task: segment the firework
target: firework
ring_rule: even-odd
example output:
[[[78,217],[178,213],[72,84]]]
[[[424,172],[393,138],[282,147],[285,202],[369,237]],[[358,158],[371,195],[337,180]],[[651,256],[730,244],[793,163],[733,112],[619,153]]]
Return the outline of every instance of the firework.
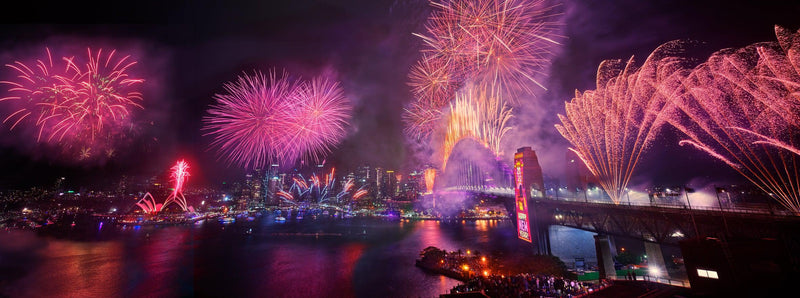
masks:
[[[332,144],[338,144],[346,134],[346,127],[350,120],[352,107],[345,96],[339,83],[327,77],[318,77],[302,87],[296,95],[297,99],[290,101],[292,105],[288,106],[284,136],[285,145],[290,154],[289,158],[295,156],[300,159],[312,160],[317,161],[324,155],[330,152]]]
[[[83,140],[94,140],[101,134],[105,135],[104,127],[116,128],[126,124],[125,120],[129,117],[131,108],[141,108],[142,94],[134,88],[144,80],[140,79],[130,78],[127,71],[137,63],[128,56],[116,59],[116,50],[112,50],[104,57],[102,48],[93,54],[91,49],[87,49],[88,62],[82,67],[71,58],[65,58],[68,64],[68,69],[80,75],[75,80],[74,95],[60,105],[58,110],[62,113],[53,133],[62,137],[68,134]]]
[[[405,124],[404,132],[406,136],[419,140],[428,138],[433,133],[442,117],[443,113],[441,109],[430,106],[431,103],[425,102],[417,102],[412,104],[404,110],[402,117]]]
[[[659,128],[664,122],[668,98],[672,96],[671,91],[679,85],[684,60],[677,58],[676,51],[682,47],[678,41],[663,44],[651,53],[640,68],[636,69],[633,58],[624,63],[619,60],[606,60],[598,68],[596,89],[583,92],[576,91],[575,98],[566,103],[566,115],[558,115],[561,123],[555,127],[573,146],[570,150],[576,153],[600,183],[614,203],[618,203],[642,154],[655,137]]]
[[[508,123],[512,115],[512,109],[501,100],[485,89],[468,86],[457,95],[455,101],[450,105],[442,152],[442,171],[444,171],[452,151],[461,140],[468,139],[473,139],[488,149],[496,156],[502,155],[501,143],[505,135],[511,128]]]
[[[167,207],[171,203],[175,203],[179,205],[184,212],[189,211],[189,207],[187,203],[186,199],[183,194],[183,188],[186,181],[189,175],[188,170],[189,166],[184,160],[180,160],[171,169],[171,173],[170,175],[174,182],[173,191],[171,195],[167,198],[161,208],[162,210]]]
[[[100,152],[113,150],[114,142],[125,137],[127,131],[131,126],[132,109],[142,109],[142,95],[138,88],[145,80],[131,77],[128,71],[138,63],[129,56],[118,57],[116,50],[107,51],[87,49],[87,59],[83,60],[70,56],[54,61],[50,49],[46,48],[46,58],[37,60],[32,68],[19,61],[5,65],[17,73],[16,81],[3,81],[2,84],[8,85],[10,96],[4,97],[0,101],[15,101],[17,109],[4,119],[3,123],[9,124],[12,130],[23,121],[36,129],[36,141],[57,144],[67,152],[73,148],[80,148],[77,157],[82,160],[96,156],[89,153],[93,149]]]
[[[171,177],[175,182],[173,193],[174,194],[182,192],[185,181],[187,180],[189,175],[188,170],[188,163],[183,160],[181,160],[176,163],[176,165],[171,168],[172,172],[171,173]]]
[[[178,205],[183,212],[194,212],[194,208],[188,205],[188,203],[183,193],[184,186],[186,181],[190,175],[188,171],[189,165],[183,160],[179,160],[171,169],[170,177],[174,182],[173,191],[165,200],[163,204],[156,202],[154,197],[148,192],[135,204],[139,207],[146,213],[153,214],[163,211],[169,204],[174,203]]]
[[[542,0],[452,0],[431,3],[435,10],[429,18],[425,34],[414,34],[422,39],[427,47],[423,51],[428,57],[442,59],[441,64],[448,66],[450,77],[488,84],[497,89],[512,92],[521,91],[532,93],[531,85],[543,86],[536,77],[544,74],[551,55],[551,48],[559,44],[557,31],[561,24],[553,20],[556,16],[555,7]]]
[[[258,168],[274,162],[290,164],[300,160],[310,159],[317,160],[344,137],[352,108],[338,83],[326,77],[315,78],[309,83],[290,79],[286,72],[279,74],[272,70],[268,76],[256,71],[253,75],[244,74],[235,81],[223,85],[228,94],[215,94],[216,103],[208,111],[209,115],[204,118],[206,134],[214,137],[212,144],[229,163],[235,163],[246,168]]]
[[[434,10],[427,20],[424,33],[415,33],[423,42],[422,57],[411,70],[408,77],[415,99],[405,110],[403,116],[406,137],[418,141],[429,141],[444,129],[442,171],[453,148],[463,138],[471,138],[486,146],[499,156],[499,142],[507,130],[506,123],[512,112],[505,104],[517,104],[520,94],[533,94],[536,87],[544,88],[540,81],[546,74],[553,48],[559,45],[561,24],[557,20],[557,4],[552,6],[548,0],[450,0],[430,3]],[[465,95],[476,91],[483,92],[481,96]],[[471,103],[462,98],[472,96]]]
[[[225,156],[229,162],[236,163],[245,168],[262,166],[281,158],[285,154],[280,137],[285,130],[288,102],[301,86],[299,82],[291,80],[285,72],[279,74],[272,70],[268,76],[260,72],[256,72],[252,75],[244,74],[238,77],[237,81],[227,83],[223,86],[227,93],[214,95],[217,103],[208,110],[209,116],[204,117],[205,129],[211,131],[206,135],[211,135],[215,138],[211,145],[218,148],[221,155]]]
[[[424,174],[424,178],[426,189],[426,194],[429,194],[433,193],[434,183],[435,183],[436,171],[434,168],[428,168],[423,172]]]
[[[730,166],[794,213],[800,214],[800,178],[797,171],[800,137],[797,132],[800,127],[800,110],[796,96],[800,90],[800,61],[798,53],[800,46],[800,32],[795,33],[776,26],[777,42],[763,42],[736,49],[726,49],[716,52],[705,62],[694,68],[686,78],[678,96],[671,97],[676,108],[669,122],[689,138],[678,143],[691,145]]]
[[[446,106],[450,101],[461,84],[455,77],[444,60],[440,58],[431,58],[425,57],[415,65],[411,70],[409,74],[409,81],[408,85],[412,87],[412,91],[417,99],[421,102],[425,103],[433,109],[437,110]]]
[[[293,178],[293,183],[289,190],[280,190],[275,193],[286,202],[292,204],[296,204],[303,201],[312,202],[319,204],[329,203],[334,200],[341,201],[348,195],[355,185],[354,179],[349,179],[341,185],[341,189],[336,193],[337,186],[334,174],[336,169],[332,169],[330,173],[325,175],[325,179],[321,179],[314,173],[309,180],[311,183],[309,184],[305,178],[301,175]],[[362,187],[353,194],[353,200],[366,194],[364,187]],[[358,197],[355,195],[360,194]]]
[[[32,122],[38,126],[37,140],[41,140],[41,136],[45,128],[55,123],[46,120],[55,113],[55,109],[67,98],[72,97],[73,83],[73,78],[63,76],[67,67],[60,71],[53,69],[54,65],[50,48],[45,48],[46,58],[37,60],[32,68],[21,61],[16,61],[12,64],[5,64],[16,73],[17,81],[0,81],[0,84],[8,85],[9,96],[0,98],[0,102],[7,101],[19,102],[17,110],[11,113],[3,120],[3,124],[10,124],[11,131],[23,120],[36,118]]]

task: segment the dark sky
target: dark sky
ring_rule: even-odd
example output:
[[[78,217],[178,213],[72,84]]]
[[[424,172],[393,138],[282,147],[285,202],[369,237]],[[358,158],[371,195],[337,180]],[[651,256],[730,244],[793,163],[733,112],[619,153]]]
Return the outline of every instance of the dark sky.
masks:
[[[208,147],[211,138],[201,135],[202,118],[215,93],[223,92],[222,85],[245,71],[279,69],[308,78],[328,69],[337,72],[347,94],[355,104],[354,119],[349,137],[327,158],[329,162],[345,169],[364,163],[391,168],[405,168],[419,163],[402,136],[401,109],[412,98],[405,81],[409,68],[417,58],[422,42],[410,33],[421,32],[430,8],[426,1],[332,0],[298,1],[181,1],[69,2],[54,4],[14,2],[22,7],[2,10],[0,29],[0,56],[3,64],[29,51],[40,53],[43,47],[69,43],[95,47],[109,45],[135,52],[145,80],[145,110],[140,116],[151,121],[115,159],[105,164],[75,165],[39,152],[34,144],[21,143],[4,125],[0,131],[0,188],[47,183],[64,174],[76,181],[91,181],[100,177],[115,180],[121,175],[162,174],[176,159],[187,158],[193,163],[193,183],[216,183],[242,175],[241,170],[222,163]],[[567,145],[553,127],[556,113],[563,113],[563,101],[571,99],[575,89],[593,89],[597,65],[604,59],[644,57],[657,46],[672,39],[692,39],[705,42],[709,49],[744,46],[755,42],[775,40],[773,26],[779,24],[796,31],[800,25],[800,3],[789,1],[585,1],[563,2],[563,46],[557,48],[546,90],[526,100],[516,121],[520,128],[508,142],[509,150],[521,146],[533,146],[539,155],[545,174],[559,177]],[[677,150],[687,152],[668,136],[644,158],[640,171],[649,183],[683,183],[697,177],[734,176],[717,164],[698,154],[672,154]]]

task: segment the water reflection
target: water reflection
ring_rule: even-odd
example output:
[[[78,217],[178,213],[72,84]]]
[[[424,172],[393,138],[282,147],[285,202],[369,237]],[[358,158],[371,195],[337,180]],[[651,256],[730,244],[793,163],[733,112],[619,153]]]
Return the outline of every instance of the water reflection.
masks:
[[[55,239],[28,232],[0,233],[0,296],[21,297],[46,297],[79,296],[83,297],[198,296],[243,297],[438,297],[459,283],[455,280],[427,273],[414,266],[414,261],[424,247],[433,246],[448,250],[479,251],[484,254],[499,252],[505,254],[531,254],[530,244],[517,240],[513,222],[492,220],[466,221],[405,220],[401,222],[363,219],[327,221],[307,219],[277,224],[272,217],[265,216],[252,222],[238,221],[227,224],[211,221],[196,225],[169,227],[125,227],[106,225],[100,230],[104,237],[97,237],[97,225],[88,226],[86,233],[92,237],[74,234],[75,239]]]

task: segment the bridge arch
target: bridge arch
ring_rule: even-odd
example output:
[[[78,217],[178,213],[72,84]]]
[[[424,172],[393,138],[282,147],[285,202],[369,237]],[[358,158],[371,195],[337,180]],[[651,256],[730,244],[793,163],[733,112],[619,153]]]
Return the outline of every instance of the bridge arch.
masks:
[[[482,142],[473,138],[464,138],[455,145],[444,163],[446,166],[437,178],[436,186],[440,189],[452,187],[466,187],[475,188],[498,187],[511,187],[513,183],[511,168],[489,148],[485,146]]]

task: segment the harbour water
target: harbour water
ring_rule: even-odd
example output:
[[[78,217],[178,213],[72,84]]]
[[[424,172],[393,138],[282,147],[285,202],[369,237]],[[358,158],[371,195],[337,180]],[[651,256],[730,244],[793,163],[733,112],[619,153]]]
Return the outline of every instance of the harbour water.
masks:
[[[518,239],[512,222],[505,220],[454,220],[450,221],[361,218],[339,219],[323,217],[276,221],[273,213],[252,218],[240,217],[232,221],[205,220],[192,225],[162,226],[127,226],[89,221],[80,221],[74,226],[53,227],[44,231],[0,230],[0,297],[62,297],[66,294],[79,297],[208,297],[434,297],[447,292],[460,282],[449,278],[427,273],[414,266],[414,261],[424,247],[435,246],[449,251],[468,249],[486,254],[531,254],[530,245]],[[586,232],[551,229],[551,239],[555,239],[553,250],[570,258],[594,251],[594,246]]]

